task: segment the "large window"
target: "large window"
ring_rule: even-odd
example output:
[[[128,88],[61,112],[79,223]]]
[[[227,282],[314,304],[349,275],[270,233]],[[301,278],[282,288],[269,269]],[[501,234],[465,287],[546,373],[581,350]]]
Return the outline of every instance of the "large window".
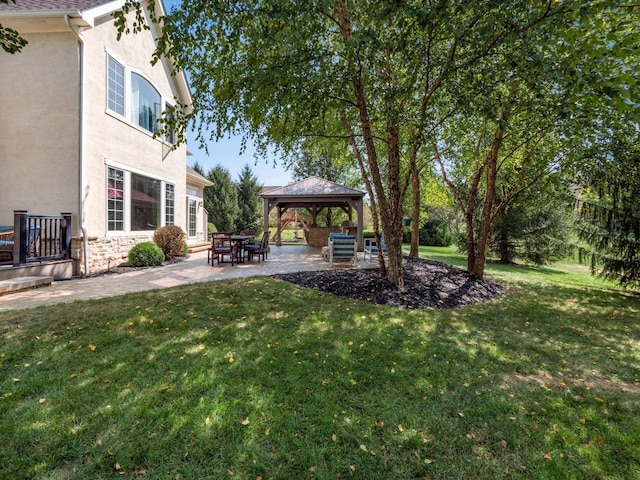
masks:
[[[160,226],[161,182],[151,178],[131,173],[131,231],[150,230],[154,230]]]
[[[151,83],[141,75],[133,72],[127,67],[107,54],[107,110],[115,113],[132,123],[151,133],[155,133],[159,129],[158,121],[161,117],[163,102],[161,95]],[[173,131],[164,136],[169,143],[175,143],[175,135]],[[167,103],[166,108],[171,108]]]
[[[108,72],[107,91],[107,105],[109,109],[123,116],[125,115],[125,78],[124,74],[125,70],[123,66],[112,58],[113,57],[107,56],[107,68]]]
[[[150,132],[155,132],[157,127],[156,122],[161,113],[161,99],[160,95],[154,87],[146,80],[138,74],[132,73],[131,76],[131,121]]]
[[[174,224],[175,208],[175,186],[155,178],[109,166],[107,170],[107,228],[109,232],[121,232],[152,231],[163,225]]]

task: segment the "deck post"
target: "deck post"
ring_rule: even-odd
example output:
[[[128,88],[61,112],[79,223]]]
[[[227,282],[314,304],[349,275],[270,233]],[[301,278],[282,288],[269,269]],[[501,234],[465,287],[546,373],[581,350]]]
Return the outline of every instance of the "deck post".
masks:
[[[26,263],[26,247],[25,240],[27,237],[27,210],[14,210],[14,234],[13,257],[13,266],[15,267]]]
[[[71,218],[72,214],[67,212],[62,212],[61,215],[63,218],[61,222],[61,250],[64,254],[64,258],[67,259],[71,258],[71,233],[72,229]]]

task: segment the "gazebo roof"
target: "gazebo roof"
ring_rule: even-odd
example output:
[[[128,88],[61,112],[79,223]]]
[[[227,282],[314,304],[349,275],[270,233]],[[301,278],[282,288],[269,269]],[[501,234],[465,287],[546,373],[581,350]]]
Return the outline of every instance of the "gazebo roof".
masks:
[[[354,199],[364,197],[365,193],[359,190],[353,189],[322,178],[317,176],[312,176],[286,186],[271,189],[261,194],[261,197],[276,197],[283,200],[287,199],[290,200],[315,198],[319,200],[331,198],[335,199],[342,198]]]

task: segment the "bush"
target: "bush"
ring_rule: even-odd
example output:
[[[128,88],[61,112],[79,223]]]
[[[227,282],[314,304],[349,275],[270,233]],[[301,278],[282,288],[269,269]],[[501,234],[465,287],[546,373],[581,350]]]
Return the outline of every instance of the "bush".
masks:
[[[152,242],[143,242],[134,246],[130,251],[128,255],[128,264],[134,267],[147,266],[155,266],[160,265],[164,262],[165,258],[164,254],[160,248]]]
[[[169,260],[175,257],[184,255],[184,243],[186,235],[180,226],[173,225],[166,225],[168,226],[161,227],[155,230],[154,235],[154,242],[162,251],[166,259]]]
[[[448,226],[443,220],[428,220],[419,231],[419,245],[429,246],[448,247],[452,242],[452,235]]]
[[[435,219],[426,221],[423,226],[419,230],[419,237],[418,244],[424,246],[441,246],[445,247],[450,245],[453,239],[449,228],[446,222],[442,220]],[[405,227],[403,234],[403,243],[410,243],[411,239],[411,227]]]

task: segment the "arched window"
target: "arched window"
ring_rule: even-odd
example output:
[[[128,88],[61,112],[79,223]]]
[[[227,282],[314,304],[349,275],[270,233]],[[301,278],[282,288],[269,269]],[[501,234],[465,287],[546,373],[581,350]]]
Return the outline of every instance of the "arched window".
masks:
[[[156,131],[157,126],[156,122],[161,114],[161,97],[157,90],[146,80],[141,76],[135,73],[131,73],[131,121],[136,124],[152,133]]]

